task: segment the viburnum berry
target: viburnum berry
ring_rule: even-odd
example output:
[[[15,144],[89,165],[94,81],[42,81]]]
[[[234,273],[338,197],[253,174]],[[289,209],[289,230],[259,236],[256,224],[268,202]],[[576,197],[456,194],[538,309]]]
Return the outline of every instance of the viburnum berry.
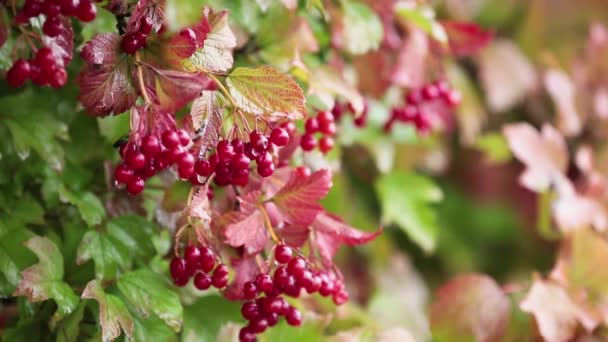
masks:
[[[27,79],[31,77],[31,64],[27,61],[19,59],[21,60],[17,60],[7,72],[6,77],[8,83],[13,87],[18,87],[23,85],[27,80]]]
[[[85,22],[89,22],[95,19],[97,11],[95,4],[89,0],[80,0],[80,1],[77,8],[76,9],[76,16],[80,21]]]
[[[145,165],[146,161],[146,158],[144,154],[138,151],[134,150],[129,150],[126,152],[125,161],[126,163],[131,169],[136,170],[142,169]]]
[[[121,44],[121,48],[125,53],[129,54],[133,54],[143,47],[145,42],[145,37],[142,33],[138,32],[131,32],[126,34],[122,37]]]
[[[194,286],[199,290],[206,290],[210,288],[212,284],[212,278],[208,275],[200,272],[195,275],[194,282]]]
[[[68,16],[74,16],[76,13],[79,4],[79,0],[58,0],[59,3],[61,8],[61,14]]]
[[[317,146],[317,142],[313,134],[308,133],[301,136],[300,144],[301,148],[305,151],[311,151]]]
[[[148,16],[142,16],[139,22],[140,26],[139,27],[139,32],[143,35],[147,35],[151,32],[153,24],[153,23],[152,19]]]
[[[162,143],[168,149],[176,147],[180,144],[180,140],[179,136],[177,132],[173,130],[167,130],[163,132],[161,137]]]
[[[136,195],[142,192],[144,188],[145,184],[145,182],[141,177],[137,176],[136,176],[130,180],[127,184],[127,191],[132,195]]]
[[[291,248],[290,247],[283,244],[280,244],[276,246],[274,254],[275,255],[275,259],[278,263],[283,264],[288,263],[291,258],[293,254],[293,252]]]
[[[142,140],[141,147],[142,152],[147,155],[152,156],[158,154],[161,150],[160,140],[155,136],[151,135],[147,135],[149,136],[145,136]]]
[[[256,131],[252,131],[250,134],[250,140],[252,147],[260,153],[266,151],[268,147],[268,139],[265,135],[261,133]]]
[[[290,137],[289,138],[289,133],[286,129],[279,127],[278,127],[272,130],[270,137],[270,142],[275,145],[281,147],[287,145],[289,141]]]
[[[62,32],[63,26],[61,19],[57,16],[56,16],[47,17],[42,27],[42,30],[45,35],[49,37],[56,37]]]
[[[290,307],[285,316],[287,323],[292,326],[300,326],[302,322],[302,313],[293,307]]]
[[[132,178],[134,174],[134,170],[130,168],[126,165],[124,164],[120,164],[115,168],[114,175],[116,181],[120,183],[128,183]]]
[[[273,281],[270,275],[266,274],[260,274],[255,278],[255,283],[258,289],[263,292],[267,294],[267,295],[273,291]]]
[[[318,143],[320,151],[325,154],[332,150],[334,146],[334,141],[331,137],[327,136],[323,136],[325,137],[320,138]]]
[[[305,132],[308,134],[313,134],[319,131],[319,124],[318,120],[314,117],[311,117],[307,119],[305,123]]]

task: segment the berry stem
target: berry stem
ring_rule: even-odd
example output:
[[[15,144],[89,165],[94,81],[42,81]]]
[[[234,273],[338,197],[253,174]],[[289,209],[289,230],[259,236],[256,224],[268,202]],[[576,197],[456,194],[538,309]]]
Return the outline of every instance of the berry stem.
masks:
[[[279,240],[274,230],[270,221],[270,219],[266,210],[264,206],[265,205],[260,203],[259,208],[263,216],[266,227],[270,234],[272,239],[278,244]]]
[[[145,84],[144,84],[142,64],[141,57],[140,53],[139,52],[135,52],[136,66],[137,67],[138,79],[141,93],[144,100],[147,104],[152,104],[152,102],[149,97],[145,88]]]
[[[238,108],[238,107],[235,101],[226,88],[223,84],[216,76],[209,72],[206,72],[206,75],[215,81],[218,86],[220,91],[228,100],[233,108]]]

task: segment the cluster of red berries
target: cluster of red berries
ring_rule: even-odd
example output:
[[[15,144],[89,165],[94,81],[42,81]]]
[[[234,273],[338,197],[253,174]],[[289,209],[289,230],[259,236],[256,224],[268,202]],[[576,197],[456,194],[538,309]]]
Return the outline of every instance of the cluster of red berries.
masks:
[[[241,306],[241,314],[249,323],[239,331],[239,338],[241,342],[255,341],[256,335],[277,324],[280,317],[284,316],[287,323],[292,326],[299,326],[302,322],[302,314],[285,300],[283,294],[295,298],[299,297],[301,290],[305,289],[309,294],[318,293],[324,297],[331,296],[337,305],[345,303],[348,299],[348,294],[345,290],[342,282],[332,273],[313,271],[304,258],[295,255],[292,249],[288,245],[278,244],[274,252],[274,259],[280,265],[274,270],[273,277],[269,274],[259,274],[252,280],[243,285],[243,296],[247,301]]]
[[[199,290],[207,290],[212,286],[218,289],[224,288],[228,283],[228,277],[229,269],[224,263],[216,263],[216,257],[212,250],[205,246],[196,246],[188,245],[184,250],[184,257],[174,257],[170,263],[170,274],[175,285],[180,287],[185,286],[192,277],[194,277],[193,284]]]
[[[334,146],[334,141],[333,137],[336,132],[336,125],[333,113],[326,111],[319,111],[315,117],[309,117],[305,123],[305,132],[302,136],[300,142],[300,147],[305,151],[311,151],[318,146],[320,151],[325,154],[329,152]],[[321,137],[317,140],[315,137],[315,133],[320,133]]]
[[[155,175],[155,173],[168,167],[174,164],[178,165],[178,173],[180,177],[185,179],[190,177],[194,174],[195,160],[195,156],[186,149],[191,144],[191,140],[187,132],[183,130],[174,130],[170,129],[163,132],[160,137],[153,135],[148,135],[143,138],[139,146],[132,143],[127,143],[121,146],[120,152],[123,162],[117,166],[114,173],[115,179],[118,183],[126,184],[126,188],[129,193],[133,195],[139,194],[144,188],[146,179]]]
[[[351,103],[343,103],[336,101],[331,111],[333,115],[336,122],[339,122],[344,115],[345,114],[354,114],[355,112],[354,108],[353,108]],[[367,123],[368,115],[368,111],[369,109],[367,101],[364,101],[364,107],[362,113],[358,116],[354,118],[353,122],[355,126],[360,128],[364,127]]]
[[[36,84],[42,86],[49,85],[55,88],[63,87],[67,81],[67,74],[66,69],[56,63],[56,58],[50,48],[46,47],[41,47],[36,53],[35,57],[28,61],[20,59],[14,62],[11,68],[7,71],[6,78],[8,83],[13,87],[17,87],[22,86],[29,78]]]
[[[270,177],[274,172],[275,168],[272,150],[276,147],[282,147],[288,144],[290,137],[289,125],[283,125],[272,130],[269,136],[255,130],[249,134],[249,142],[244,142],[240,139],[236,138],[232,140],[223,140],[219,141],[216,147],[216,152],[205,159],[201,159],[196,162],[194,168],[196,175],[203,177],[208,177],[215,173],[214,181],[216,185],[221,186],[231,185],[243,186],[247,185],[249,177],[249,170],[251,162],[255,160],[257,165],[256,169],[258,174],[262,177]],[[199,179],[190,179],[196,184]]]
[[[43,33],[50,37],[54,37],[61,33],[63,24],[60,16],[74,17],[83,22],[89,22],[95,19],[97,11],[96,5],[90,0],[26,0],[22,8],[17,14],[15,18],[16,23],[21,24],[27,23],[29,19],[44,14],[46,19],[42,27]]]
[[[444,80],[440,80],[435,82],[427,84],[419,88],[410,90],[405,96],[405,105],[393,108],[390,117],[384,127],[385,131],[390,131],[396,122],[407,123],[412,124],[419,133],[427,133],[432,129],[432,125],[427,115],[422,107],[425,105],[431,105],[439,102],[451,108],[457,107],[461,100],[461,96],[458,90],[454,89]]]
[[[151,18],[147,16],[142,16],[139,22],[138,30],[133,32],[128,32],[124,34],[121,40],[121,48],[125,53],[129,54],[133,54],[137,51],[142,48],[146,45],[146,38],[152,30],[153,26],[153,22]]]

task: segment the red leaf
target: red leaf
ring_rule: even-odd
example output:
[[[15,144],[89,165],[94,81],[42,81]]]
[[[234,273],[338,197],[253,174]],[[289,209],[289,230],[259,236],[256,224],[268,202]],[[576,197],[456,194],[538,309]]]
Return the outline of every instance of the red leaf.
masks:
[[[62,22],[60,34],[54,37],[49,37],[43,34],[43,41],[44,45],[50,48],[59,63],[60,66],[67,66],[70,62],[72,60],[74,47],[74,34],[70,20],[67,18],[62,16]]]
[[[243,294],[243,288],[244,284],[252,279],[259,273],[260,273],[257,265],[255,261],[255,256],[238,259],[234,259],[231,263],[235,272],[235,276],[232,282],[226,289],[224,292],[225,297],[230,300],[240,300],[244,299]]]
[[[121,58],[120,47],[120,35],[105,32],[96,36],[86,44],[82,51],[82,58],[88,63],[83,68],[78,76],[77,82],[79,86],[79,100],[90,114],[97,116],[104,116],[110,114],[119,114],[127,110],[135,104],[137,97],[137,93],[131,82],[132,82],[128,69],[128,63],[126,58]]]
[[[441,22],[449,38],[449,45],[452,53],[458,56],[464,56],[476,54],[490,43],[494,38],[494,33],[491,31],[485,31],[475,23],[467,22],[445,21]]]
[[[205,153],[208,148],[215,145],[219,139],[219,133],[221,128],[223,116],[223,108],[218,104],[216,91],[203,91],[199,97],[192,103],[190,115],[189,117],[197,136],[193,150]]]
[[[325,263],[330,264],[339,247],[343,244],[353,246],[369,242],[376,238],[382,231],[382,227],[375,232],[364,232],[350,226],[337,217],[325,212],[317,216],[311,227],[314,233],[316,248]]]
[[[251,255],[257,253],[263,249],[267,242],[269,237],[265,225],[264,216],[259,207],[258,200],[260,199],[261,191],[254,191],[238,197],[238,202],[240,206],[240,210],[227,213],[224,218],[226,221],[230,222],[225,228],[226,243],[234,247],[238,247],[243,246],[246,255]]]
[[[331,177],[331,171],[328,169],[322,169],[313,173],[307,177],[303,177],[293,170],[289,179],[282,189],[278,191],[273,200],[279,210],[287,222],[297,225],[307,226],[311,224],[322,210],[318,201],[326,196],[332,184]]]
[[[500,341],[506,332],[511,308],[509,299],[495,281],[486,275],[474,274],[468,274],[456,277],[436,291],[436,299],[431,308],[431,324],[433,335],[437,340],[456,341],[466,341],[471,340],[487,342],[492,341]]]
[[[168,58],[179,65],[183,59],[190,57],[195,53],[197,49],[203,49],[205,42],[210,31],[210,25],[206,16],[203,16],[198,24],[187,27],[182,30],[190,29],[194,32],[195,40],[191,39],[188,35],[181,34],[181,32],[176,33],[169,39],[169,43],[167,45]]]
[[[157,76],[152,80],[147,76],[147,82],[154,82],[154,86],[147,85],[147,90],[154,89],[153,93],[148,93],[162,110],[173,112],[177,111],[199,96],[203,90],[215,90],[215,82],[201,73],[191,73],[172,70],[168,70],[158,69],[148,64],[144,64]]]
[[[140,26],[142,18],[146,17],[152,20],[152,32],[158,32],[161,28],[164,17],[164,13],[162,5],[163,1],[153,0],[139,0],[136,6],[133,10],[127,24],[126,32],[135,32],[139,31]]]

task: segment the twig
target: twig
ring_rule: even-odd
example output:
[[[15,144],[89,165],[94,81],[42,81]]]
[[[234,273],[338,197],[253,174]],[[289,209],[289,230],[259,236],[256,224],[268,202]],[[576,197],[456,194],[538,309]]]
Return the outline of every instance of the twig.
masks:
[[[148,104],[152,104],[152,102],[148,95],[146,90],[145,87],[143,76],[143,71],[141,63],[142,63],[141,58],[141,56],[139,52],[135,52],[135,56],[137,67],[138,79],[141,92],[145,102]]]
[[[259,207],[264,219],[266,227],[270,234],[272,239],[278,244],[279,240],[273,228],[271,223],[267,212],[263,204],[260,204]]]
[[[220,91],[228,100],[233,108],[238,108],[238,106],[236,102],[229,92],[220,80],[214,75],[213,74],[206,71],[207,76],[214,80],[218,86]]]

